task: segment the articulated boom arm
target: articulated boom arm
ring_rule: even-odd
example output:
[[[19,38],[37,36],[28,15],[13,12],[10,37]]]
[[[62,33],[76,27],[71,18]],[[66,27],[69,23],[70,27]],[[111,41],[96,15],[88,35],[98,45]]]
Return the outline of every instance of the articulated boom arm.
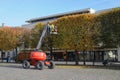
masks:
[[[39,50],[41,48],[42,44],[42,42],[44,38],[47,33],[50,34],[57,34],[57,29],[52,25],[51,27],[48,23],[44,28],[39,40],[38,44],[36,48],[36,50]],[[53,32],[53,30],[54,30],[54,31]]]
[[[48,26],[49,25],[45,26],[42,33],[37,46],[36,49],[36,50],[40,49],[42,44],[43,38],[44,38],[46,33],[47,33]]]

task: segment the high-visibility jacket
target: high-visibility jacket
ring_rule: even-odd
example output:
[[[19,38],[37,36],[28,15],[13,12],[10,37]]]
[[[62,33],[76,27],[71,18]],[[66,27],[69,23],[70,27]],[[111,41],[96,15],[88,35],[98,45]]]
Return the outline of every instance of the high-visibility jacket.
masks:
[[[52,23],[51,28],[51,32],[54,32],[54,29],[55,27]]]

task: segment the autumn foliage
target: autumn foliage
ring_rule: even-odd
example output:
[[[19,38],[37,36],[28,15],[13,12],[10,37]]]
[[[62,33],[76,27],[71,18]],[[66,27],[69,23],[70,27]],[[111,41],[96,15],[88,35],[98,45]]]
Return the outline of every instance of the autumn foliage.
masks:
[[[102,47],[115,47],[120,46],[120,8],[116,8],[97,14],[81,14],[65,16],[61,17],[54,21],[50,22],[50,24],[54,24],[58,29],[58,34],[56,35],[46,36],[48,37],[44,39],[42,47],[44,47],[45,50],[51,46],[54,48],[70,50],[71,49],[84,51],[82,50],[92,50],[97,47],[99,43],[102,43]],[[21,28],[5,27],[0,28],[0,49],[3,50],[9,50],[14,48],[17,46],[21,46],[24,42],[24,47],[28,48],[29,47],[34,48],[37,46],[39,38],[44,26],[47,24],[43,23],[39,23],[31,30],[25,28]]]
[[[52,43],[54,48],[65,49],[69,49],[86,50],[92,50],[97,47],[113,47],[118,46],[120,39],[120,29],[119,31],[120,23],[120,8],[116,8],[114,9],[108,10],[98,14],[81,14],[65,16],[61,17],[54,21],[50,22],[50,24],[53,24],[58,27],[58,32],[57,36],[52,35],[53,42]],[[42,30],[44,25],[40,29],[41,25],[37,25],[37,27],[38,31]],[[45,44],[49,44],[49,41],[48,43]],[[102,43],[101,44],[101,45],[98,44]]]
[[[27,35],[25,33],[29,32],[27,29],[23,28],[17,28],[7,27],[3,27],[1,28],[0,29],[0,49],[3,50],[9,50],[13,49],[21,44],[22,38],[23,40],[24,35]]]
[[[100,39],[103,44],[103,47],[111,48],[114,47],[114,48],[120,46],[120,8],[116,8],[111,10],[105,11],[103,12],[98,15],[98,19],[100,19],[101,25],[101,34]]]
[[[96,20],[96,15],[92,14],[80,14],[76,15],[68,16],[60,18],[56,21],[53,23],[58,26],[58,33],[59,33],[57,37],[58,37],[58,40],[55,40],[59,43],[61,43],[61,45],[59,44],[61,48],[68,49],[86,50],[89,50],[94,48],[95,42],[95,36],[98,35],[99,31],[97,30],[99,30],[98,23]]]

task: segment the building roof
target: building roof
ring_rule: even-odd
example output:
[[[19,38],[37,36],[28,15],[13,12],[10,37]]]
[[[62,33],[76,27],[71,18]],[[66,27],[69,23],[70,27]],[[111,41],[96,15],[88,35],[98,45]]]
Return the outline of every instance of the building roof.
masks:
[[[38,18],[31,19],[26,21],[26,22],[31,23],[43,21],[54,19],[64,16],[77,14],[88,13],[95,13],[95,10],[91,8],[87,8],[87,9],[78,10],[69,12],[62,13],[48,16],[46,16]]]

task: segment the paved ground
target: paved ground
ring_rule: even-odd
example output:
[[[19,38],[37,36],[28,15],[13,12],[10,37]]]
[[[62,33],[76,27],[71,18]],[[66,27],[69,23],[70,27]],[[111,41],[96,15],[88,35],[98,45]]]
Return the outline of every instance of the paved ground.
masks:
[[[65,64],[70,65],[75,65],[75,64],[74,60],[73,62],[67,61],[68,62],[64,61],[55,61],[56,64],[63,64],[67,65]],[[94,65],[103,65],[102,62],[95,62]],[[93,65],[93,62],[86,62],[86,65]],[[83,65],[83,61],[79,62],[81,61],[77,62],[80,64],[78,65]]]
[[[75,61],[53,61],[56,62],[58,64],[75,64]],[[102,63],[104,62],[94,62],[95,65],[104,65]],[[87,62],[86,60],[86,65],[93,65],[93,62]],[[108,62],[114,64],[119,64],[120,66],[120,62]],[[79,64],[82,65],[83,65],[83,61],[79,61]]]
[[[116,70],[104,69],[96,69],[88,68],[72,67],[64,67],[58,66],[54,69],[53,70],[45,68],[44,70],[37,70],[33,68],[35,67],[31,67],[31,69],[27,69],[27,70],[22,68],[21,64],[5,63],[0,63],[0,80],[119,80],[120,78],[120,70]]]

